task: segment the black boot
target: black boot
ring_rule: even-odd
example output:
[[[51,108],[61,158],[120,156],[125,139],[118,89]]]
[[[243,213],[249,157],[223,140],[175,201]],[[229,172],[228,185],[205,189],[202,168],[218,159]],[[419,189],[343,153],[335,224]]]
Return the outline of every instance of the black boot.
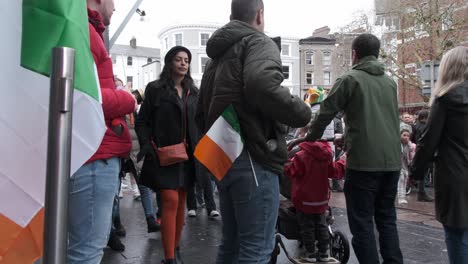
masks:
[[[184,263],[181,257],[180,251],[180,247],[177,247],[175,250],[175,256],[177,264],[184,264]]]
[[[340,185],[338,180],[334,180],[333,178],[332,183],[332,191],[335,192],[343,192],[343,188]]]
[[[111,231],[108,242],[108,246],[115,251],[119,252],[123,252],[125,250],[125,246],[122,243],[119,237],[112,231]]]
[[[160,231],[160,225],[157,223],[155,218],[153,217],[155,216],[150,216],[146,218],[147,221],[148,233],[156,232]]]
[[[124,237],[126,236],[126,231],[123,225],[121,223],[116,227],[115,231],[114,231],[117,236]]]
[[[176,259],[164,259],[166,260],[162,260],[161,264],[177,264],[177,263]]]
[[[427,202],[432,202],[434,199],[425,192],[418,192],[418,198],[417,196],[418,201]]]

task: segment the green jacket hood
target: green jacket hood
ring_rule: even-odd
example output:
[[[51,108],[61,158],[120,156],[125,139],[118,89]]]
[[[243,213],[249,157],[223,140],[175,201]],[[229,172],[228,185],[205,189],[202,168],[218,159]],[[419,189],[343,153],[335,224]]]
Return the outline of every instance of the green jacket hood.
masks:
[[[208,41],[206,50],[207,54],[210,58],[214,59],[222,55],[232,46],[243,38],[247,36],[260,33],[258,31],[248,24],[244,22],[236,20],[232,20],[227,24],[222,27],[213,33],[212,37]]]
[[[375,56],[367,56],[359,60],[357,64],[353,66],[353,69],[358,70],[364,71],[372,75],[379,76],[379,75],[383,75],[385,73],[383,64],[379,62]]]

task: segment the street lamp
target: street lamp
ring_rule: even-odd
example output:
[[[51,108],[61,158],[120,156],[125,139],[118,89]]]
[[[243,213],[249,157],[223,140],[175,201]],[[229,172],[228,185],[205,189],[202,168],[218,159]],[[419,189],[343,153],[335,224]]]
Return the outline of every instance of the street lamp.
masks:
[[[136,13],[142,17],[146,16],[146,14],[144,10],[140,10],[138,7],[136,10]]]

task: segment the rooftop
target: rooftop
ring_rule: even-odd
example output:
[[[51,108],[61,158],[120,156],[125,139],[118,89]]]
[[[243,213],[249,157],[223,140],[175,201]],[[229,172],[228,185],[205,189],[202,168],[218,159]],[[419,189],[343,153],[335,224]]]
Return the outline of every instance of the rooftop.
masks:
[[[160,49],[147,47],[136,46],[136,48],[131,47],[130,45],[126,45],[114,44],[110,50],[110,54],[121,55],[136,57],[145,57],[156,58],[160,58],[161,54]]]

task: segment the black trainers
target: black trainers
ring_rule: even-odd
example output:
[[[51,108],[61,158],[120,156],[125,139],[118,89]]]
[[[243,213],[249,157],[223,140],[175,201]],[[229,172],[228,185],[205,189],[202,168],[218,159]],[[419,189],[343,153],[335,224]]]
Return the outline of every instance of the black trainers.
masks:
[[[120,224],[116,227],[115,231],[114,231],[117,236],[124,237],[126,236],[126,231],[123,225],[121,224]]]
[[[180,251],[180,247],[177,247],[175,250],[175,255],[176,263],[179,264],[184,264],[184,263],[181,257]]]
[[[154,217],[155,216],[150,216],[146,218],[147,222],[148,233],[156,232],[160,231],[160,225],[159,225]]]
[[[118,252],[122,252],[125,250],[125,246],[122,243],[119,237],[113,232],[110,233],[112,234],[110,234],[107,246],[109,247],[113,250]]]
[[[177,263],[176,259],[164,259],[166,260],[162,260],[161,264],[177,264]]]

